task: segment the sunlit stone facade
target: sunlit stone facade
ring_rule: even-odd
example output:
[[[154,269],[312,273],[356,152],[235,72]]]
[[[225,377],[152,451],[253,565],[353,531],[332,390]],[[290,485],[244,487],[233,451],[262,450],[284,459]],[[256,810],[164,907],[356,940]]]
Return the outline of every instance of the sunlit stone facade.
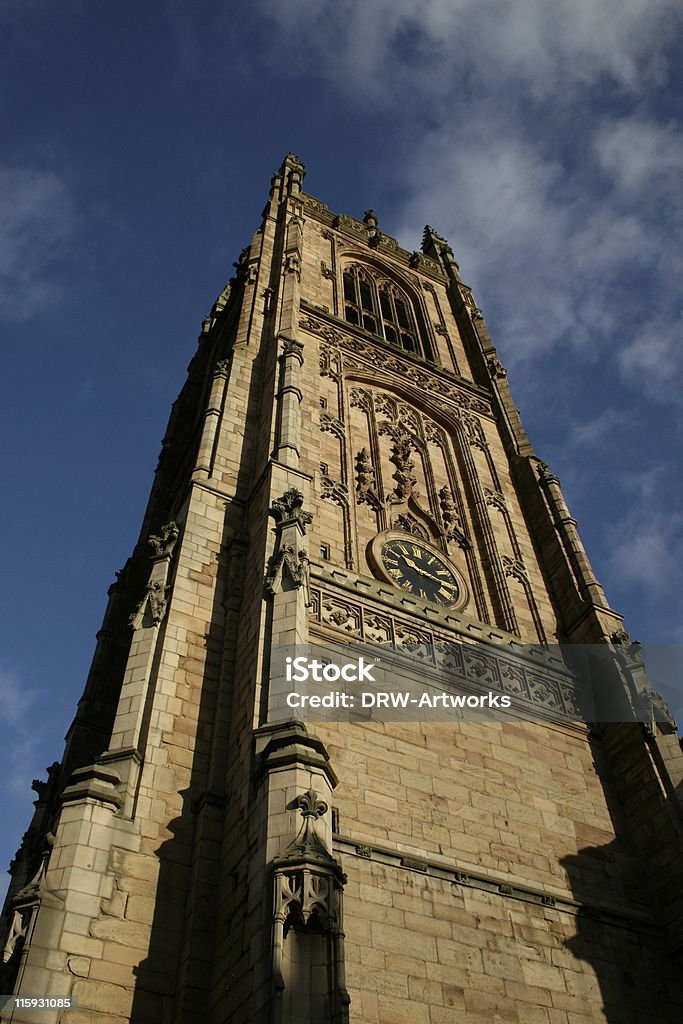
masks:
[[[672,723],[590,726],[572,720],[567,676],[545,668],[558,643],[603,645],[616,653],[600,682],[632,708],[647,687],[641,663],[594,576],[554,474],[534,453],[509,395],[507,375],[447,242],[427,227],[420,252],[403,251],[368,210],[362,221],[334,213],[303,191],[304,168],[291,153],[275,176],[262,222],[203,326],[185,385],[173,408],[138,545],[112,588],[92,667],[61,761],[37,787],[36,815],[15,860],[4,920],[3,991],[75,1001],[71,1009],[13,1010],[12,1021],[67,1021],[71,1024],[322,1024],[570,1024],[681,1021],[682,755]],[[447,649],[473,681],[515,695],[519,711],[503,722],[389,720],[377,714],[322,721],[274,700],[275,652],[287,645],[329,641],[406,654],[423,651],[425,679]],[[500,673],[487,659],[490,651],[518,654],[516,665]],[[546,721],[531,720],[534,706],[551,712]]]

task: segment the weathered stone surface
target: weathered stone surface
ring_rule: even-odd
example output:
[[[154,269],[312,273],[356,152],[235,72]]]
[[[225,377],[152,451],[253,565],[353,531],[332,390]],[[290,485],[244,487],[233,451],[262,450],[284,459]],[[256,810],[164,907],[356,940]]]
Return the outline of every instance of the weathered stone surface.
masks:
[[[673,802],[683,763],[677,739],[631,725],[591,731],[584,725],[511,720],[504,723],[385,721],[381,716],[344,722],[318,721],[276,703],[269,675],[279,646],[323,638],[401,651],[451,641],[473,675],[488,680],[484,652],[563,639],[596,645],[612,638],[620,623],[595,580],[556,478],[532,453],[481,314],[445,240],[428,228],[424,254],[408,254],[379,229],[377,214],[339,218],[301,190],[304,166],[290,153],[276,176],[262,225],[204,324],[187,383],[174,407],[140,541],[111,592],[92,670],[66,750],[62,778],[44,784],[45,807],[19,861],[37,880],[32,904],[14,894],[6,941],[17,943],[37,907],[22,991],[72,991],[80,1005],[60,1018],[72,1024],[165,1022],[267,1024],[273,1000],[282,998],[281,1024],[594,1024],[631,1019],[676,1024],[683,1013],[680,972],[670,953],[683,939],[683,855]],[[382,558],[382,539],[390,535],[434,553],[451,574],[446,596],[394,572]],[[507,677],[539,702],[552,700],[541,673]],[[342,897],[349,1008],[340,965]],[[61,811],[57,795],[76,774]]]

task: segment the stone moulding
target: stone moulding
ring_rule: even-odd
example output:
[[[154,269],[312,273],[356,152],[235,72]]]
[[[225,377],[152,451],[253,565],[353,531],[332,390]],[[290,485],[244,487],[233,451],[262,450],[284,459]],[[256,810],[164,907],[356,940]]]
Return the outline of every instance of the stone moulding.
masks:
[[[639,931],[661,936],[662,931],[657,925],[654,917],[645,912],[630,910],[626,913],[614,904],[594,900],[589,903],[556,893],[550,893],[513,881],[502,881],[499,876],[457,868],[444,857],[439,859],[427,857],[423,854],[411,856],[378,844],[370,845],[361,844],[353,837],[334,834],[333,849],[340,854],[374,862],[401,870],[415,871],[433,878],[448,882],[456,889],[466,887],[497,895],[502,898],[536,905],[540,908],[578,916],[588,915],[598,917],[605,923],[620,927],[636,927]]]
[[[334,355],[338,354],[346,369],[354,370],[363,369],[363,364],[373,372],[375,383],[380,384],[391,381],[390,373],[397,374],[401,379],[413,384],[424,393],[432,393],[458,407],[489,417],[493,416],[491,403],[476,385],[468,385],[462,380],[431,364],[426,364],[418,357],[411,358],[379,339],[372,337],[365,338],[354,334],[338,321],[339,325],[326,321],[306,310],[302,302],[304,314],[299,321],[300,327],[322,338],[332,349],[328,356],[321,352],[321,365],[326,373],[326,366],[334,362]]]
[[[362,601],[350,599],[348,595],[314,581],[311,588],[312,607],[309,614],[313,630],[317,626],[326,633],[374,646],[380,644],[408,665],[412,662],[421,672],[433,673],[436,682],[440,673],[447,672],[473,692],[483,688],[513,697],[517,708],[552,718],[575,721],[582,719],[578,686],[570,671],[558,657],[555,665],[534,664],[522,645],[507,652],[505,646],[484,642],[473,643],[471,636],[442,631],[423,622],[417,631],[412,620],[385,608],[382,615]]]

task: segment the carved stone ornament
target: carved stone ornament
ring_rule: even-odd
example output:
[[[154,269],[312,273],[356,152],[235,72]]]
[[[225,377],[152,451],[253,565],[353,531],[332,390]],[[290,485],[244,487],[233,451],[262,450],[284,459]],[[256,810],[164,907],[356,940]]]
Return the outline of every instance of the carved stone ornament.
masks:
[[[274,862],[274,895],[272,973],[275,1002],[273,1020],[282,1020],[281,1002],[290,989],[289,1000],[296,999],[296,974],[292,974],[291,957],[284,954],[293,932],[303,931],[315,937],[315,951],[306,967],[316,973],[316,985],[309,996],[325,1014],[313,1015],[310,1019],[323,1019],[333,1024],[347,1024],[349,999],[344,977],[344,941],[342,908],[343,890],[346,878],[339,863],[331,854],[322,838],[317,833],[314,822],[329,810],[327,803],[319,799],[315,791],[309,790],[296,800],[303,817],[302,827],[296,837]],[[314,929],[307,929],[311,918],[315,920]]]
[[[439,234],[432,226],[426,225],[423,232],[422,245],[422,251],[428,255],[430,251],[439,252],[444,248],[451,249],[444,237]]]
[[[60,762],[56,761],[46,768],[48,778],[44,781],[36,778],[32,782],[31,787],[37,795],[37,799],[34,804],[50,802],[55,797],[61,766]]]
[[[459,512],[455,503],[450,487],[446,485],[440,489],[438,494],[444,528],[444,533],[447,541],[454,540],[462,546],[469,546],[469,545]]]
[[[283,547],[270,559],[265,581],[266,590],[272,594],[278,594],[282,588],[283,577],[285,573],[296,589],[304,588],[305,607],[310,607],[311,603],[310,580],[310,562],[305,549],[300,549],[297,553],[293,545],[287,545]]]
[[[41,835],[30,829],[22,842],[22,847],[17,855],[17,861],[25,848],[24,856],[28,880],[13,896],[8,910],[9,930],[2,950],[3,982],[9,990],[13,988],[20,962],[21,952],[43,898],[48,865],[55,840],[54,834],[49,831]],[[13,872],[15,866],[14,861],[9,870]]]
[[[497,509],[498,511],[505,512],[507,507],[505,497],[502,493],[488,488],[483,488],[483,491],[487,506]]]
[[[383,506],[379,498],[376,491],[375,471],[372,463],[372,459],[369,450],[365,447],[358,452],[355,459],[356,467],[356,499],[359,505],[365,503],[376,511]]]
[[[345,436],[345,425],[343,421],[334,417],[327,413],[321,411],[320,416],[320,428],[321,432],[330,432],[339,439],[343,440]]]
[[[503,555],[501,559],[505,575],[509,577],[514,578],[523,583],[529,583],[528,573],[524,564],[520,559],[516,559],[508,555]]]
[[[332,344],[339,346],[342,351],[338,352],[321,350],[321,375],[338,376],[342,366],[352,369],[364,368],[364,364],[373,367],[376,371],[399,374],[404,381],[414,385],[426,394],[438,396],[449,404],[491,417],[491,404],[483,398],[472,394],[459,380],[447,378],[433,371],[424,369],[409,358],[403,358],[361,338],[320,321],[310,313],[299,320],[299,326],[317,335]]]
[[[152,625],[158,625],[164,618],[167,606],[167,595],[170,588],[166,586],[162,580],[157,579],[148,581],[144,596],[129,620],[132,627],[136,629],[143,625],[147,613]]]
[[[286,156],[284,162],[292,167],[292,169],[297,169],[301,173],[305,173],[305,166],[300,158],[294,153],[291,150]]]
[[[392,478],[396,481],[395,494],[390,498],[390,502],[402,502],[407,500],[409,496],[417,494],[417,479],[414,473],[415,462],[412,458],[412,443],[407,434],[396,436],[392,449],[390,460],[397,468]]]
[[[435,274],[442,275],[442,270],[438,263],[421,252],[414,251],[410,256],[408,261],[411,268],[422,270]]]
[[[321,498],[331,500],[341,507],[347,507],[349,503],[348,489],[345,484],[337,481],[327,475],[323,475],[321,479],[322,490],[321,491]]]
[[[367,226],[362,222],[348,215],[341,214],[335,216],[332,226],[340,230],[354,235],[362,239],[367,237]]]
[[[269,510],[269,515],[275,519],[278,530],[291,523],[296,523],[304,534],[305,527],[313,521],[313,515],[302,508],[304,496],[297,488],[290,488],[287,492],[273,502]]]
[[[402,530],[412,535],[420,537],[423,540],[428,542],[430,539],[427,529],[417,521],[415,517],[409,513],[401,513],[392,518],[391,527],[394,530]]]
[[[382,616],[382,635],[379,635],[379,615],[368,614],[368,606],[330,587],[314,586],[312,590],[313,603],[309,614],[312,625],[331,633],[335,633],[347,643],[350,636],[361,643],[390,643],[394,652],[414,667],[417,656],[422,669],[430,668],[437,672],[446,671],[462,677],[463,684],[513,696],[515,707],[527,707],[530,714],[558,713],[576,722],[581,692],[581,681],[555,666],[531,667],[501,646],[453,644],[453,634],[423,622],[419,631],[414,628],[414,620],[403,617],[398,610]],[[335,612],[342,607],[345,613],[343,626],[337,626]],[[383,534],[376,537],[376,552],[381,549]],[[466,588],[464,578],[461,585]]]
[[[342,379],[343,369],[343,364],[340,352],[335,349],[330,349],[327,345],[322,345],[320,353],[320,375],[329,377],[338,382]],[[301,320],[299,326],[303,326]]]
[[[281,360],[289,358],[296,358],[301,365],[303,362],[303,344],[297,340],[286,336],[282,336],[282,348],[280,356]]]
[[[250,247],[245,247],[241,252],[238,261],[234,262],[235,272],[235,277],[230,283],[234,282],[240,284],[252,284],[256,281],[258,272],[258,259],[250,263],[249,261]]]
[[[504,367],[498,356],[491,356],[487,359],[487,363],[490,376],[494,379],[503,379],[507,377],[507,371]]]
[[[559,484],[560,482],[559,478],[551,471],[549,465],[545,462],[539,461],[537,465],[537,469],[540,480],[544,483],[549,484]]]
[[[23,946],[26,937],[29,921],[29,914],[18,910],[13,910],[11,916],[10,927],[7,939],[2,951],[2,960],[3,964],[7,964],[14,955],[20,951]]]
[[[293,852],[298,855],[320,855],[326,860],[330,856],[326,846],[316,833],[315,826],[316,820],[326,814],[329,808],[324,800],[319,799],[316,790],[308,790],[297,798],[296,805],[300,810],[303,821],[300,832],[286,850],[284,856],[288,856]]]
[[[655,724],[666,727],[664,731],[669,732],[676,732],[677,724],[665,699],[660,693],[649,687],[638,694],[638,705],[637,710],[640,714],[647,730],[653,735]]]
[[[170,557],[173,551],[179,536],[180,531],[178,526],[173,520],[161,528],[161,535],[151,535],[148,539],[148,543],[154,550],[153,558],[166,557]]]
[[[285,273],[294,273],[300,280],[301,272],[301,260],[298,252],[292,252],[285,255],[284,269]]]

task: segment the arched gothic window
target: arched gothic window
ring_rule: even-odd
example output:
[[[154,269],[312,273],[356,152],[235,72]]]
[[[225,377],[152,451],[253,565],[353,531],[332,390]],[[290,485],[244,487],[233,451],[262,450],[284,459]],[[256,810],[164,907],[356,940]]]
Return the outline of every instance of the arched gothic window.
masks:
[[[413,308],[409,297],[391,281],[374,276],[367,268],[355,264],[347,267],[343,274],[344,296],[344,315],[347,322],[357,325],[397,346],[419,355],[423,354]]]

